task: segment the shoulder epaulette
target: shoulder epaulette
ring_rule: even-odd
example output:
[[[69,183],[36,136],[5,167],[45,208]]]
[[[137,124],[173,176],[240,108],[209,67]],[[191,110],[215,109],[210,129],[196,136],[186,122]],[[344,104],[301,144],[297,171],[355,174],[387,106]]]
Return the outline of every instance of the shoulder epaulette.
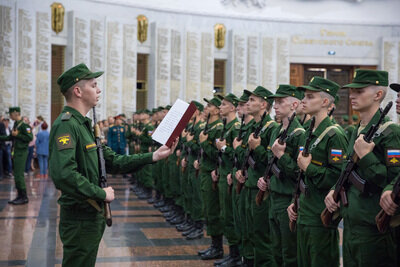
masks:
[[[263,132],[267,129],[275,125],[277,125],[277,123],[273,120],[271,120],[267,122],[262,129],[261,132]]]
[[[71,118],[72,114],[73,113],[67,112],[63,114],[61,118],[63,122],[64,121],[67,121]]]
[[[240,129],[240,127],[241,123],[238,121],[234,123],[235,130],[236,129]]]
[[[396,124],[392,121],[388,121],[386,122],[380,126],[377,132],[376,131],[376,136],[378,136],[382,134],[384,136],[386,136],[390,134],[391,132],[392,134],[392,130],[389,126],[393,124]]]

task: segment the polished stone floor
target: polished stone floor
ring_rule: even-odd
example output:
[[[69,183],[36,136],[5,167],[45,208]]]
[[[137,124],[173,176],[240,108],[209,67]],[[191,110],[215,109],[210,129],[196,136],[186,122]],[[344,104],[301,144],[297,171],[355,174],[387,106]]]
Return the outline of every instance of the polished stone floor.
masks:
[[[213,266],[213,261],[201,261],[197,255],[197,250],[207,248],[210,242],[209,237],[193,241],[187,241],[168,223],[163,218],[161,213],[146,202],[138,199],[129,189],[129,182],[121,177],[109,178],[109,183],[115,190],[116,198],[111,205],[113,217],[113,227],[107,227],[100,245],[96,266],[104,267],[135,266]],[[38,179],[31,177],[26,177],[29,199],[29,205],[15,206],[7,204],[8,200],[15,197],[14,183],[12,179],[4,179],[0,181],[0,266],[27,266],[31,267],[44,266],[61,266],[62,256],[62,246],[58,233],[59,209],[57,202],[59,194],[50,179]],[[340,239],[342,239],[342,226],[339,226]],[[224,249],[227,254],[227,246],[225,245]]]
[[[165,221],[161,213],[146,202],[137,199],[129,188],[129,184],[124,178],[109,178],[109,184],[115,189],[116,199],[112,204],[113,223],[112,227],[107,227],[100,245],[96,266],[106,267],[131,266],[212,266],[214,261],[201,261],[197,255],[197,250],[207,248],[210,242],[209,237],[192,241],[185,241],[175,228]],[[7,201],[15,196],[14,183],[12,179],[4,179],[0,181],[0,266],[27,266],[31,267],[46,266],[61,266],[62,254],[62,246],[58,233],[59,207],[57,203],[58,193],[50,179],[38,179],[31,177],[26,177],[29,199],[29,205],[17,206],[8,205]]]

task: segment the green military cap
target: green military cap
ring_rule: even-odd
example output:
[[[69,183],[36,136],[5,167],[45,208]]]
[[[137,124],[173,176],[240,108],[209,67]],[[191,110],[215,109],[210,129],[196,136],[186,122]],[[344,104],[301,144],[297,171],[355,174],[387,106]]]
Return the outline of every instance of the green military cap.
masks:
[[[272,95],[272,92],[271,92],[267,89],[261,86],[257,86],[255,90],[252,92],[248,90],[245,89],[245,93],[246,91],[250,94],[249,95],[253,94],[254,95],[262,98],[266,101],[271,105],[272,105],[273,101],[273,99],[269,98],[268,97]]]
[[[218,109],[221,104],[221,101],[217,98],[215,97],[209,100],[205,98],[203,98],[204,101],[217,107]]]
[[[309,90],[314,91],[325,92],[329,94],[335,98],[340,87],[338,84],[332,81],[323,78],[318,76],[314,76],[310,81],[308,85],[304,85],[299,87],[298,88],[302,90]]]
[[[342,117],[343,121],[348,122],[349,120],[349,116],[347,115],[343,115]]]
[[[157,111],[162,111],[164,108],[165,107],[159,106],[157,109]]]
[[[81,63],[73,67],[66,71],[58,77],[57,82],[57,83],[60,87],[62,93],[65,93],[68,89],[81,80],[87,80],[101,76],[104,72],[103,71],[97,72],[91,72],[85,64]]]
[[[151,111],[147,109],[143,110],[142,109],[142,113],[143,113],[151,115]]]
[[[356,69],[355,72],[354,77],[351,83],[343,86],[343,88],[362,88],[366,87],[370,85],[383,86],[388,86],[388,72],[386,71],[373,70],[363,69]]]
[[[219,93],[215,93],[217,94],[214,94],[214,98],[215,97],[220,100],[222,101],[224,98],[225,97],[221,94]]]
[[[158,112],[158,109],[157,108],[153,108],[151,112],[154,114],[154,113]]]
[[[400,90],[400,84],[395,83],[391,83],[393,84],[390,84],[390,88],[397,92],[399,92]]]
[[[8,113],[10,114],[14,112],[21,112],[21,111],[20,107],[16,106],[12,107],[9,107],[9,112]]]
[[[239,102],[239,100],[234,94],[230,93],[228,95],[224,96],[223,96],[222,100],[224,99],[228,101],[234,105],[236,108]]]
[[[196,107],[198,110],[202,112],[204,110],[204,106],[200,103],[196,101],[193,100],[192,102]]]
[[[165,109],[170,110],[172,106],[171,105],[167,105],[165,108]]]
[[[269,96],[268,98],[282,98],[287,97],[289,96],[294,97],[300,100],[302,100],[302,99],[304,95],[303,91],[299,90],[298,90],[296,86],[284,84],[280,84],[275,94]]]
[[[251,96],[251,92],[249,92],[249,91],[245,89],[242,95],[239,99],[239,102],[248,102],[249,98],[250,94]]]
[[[359,118],[358,115],[354,114],[353,116],[352,114],[352,120],[354,121],[358,121]]]

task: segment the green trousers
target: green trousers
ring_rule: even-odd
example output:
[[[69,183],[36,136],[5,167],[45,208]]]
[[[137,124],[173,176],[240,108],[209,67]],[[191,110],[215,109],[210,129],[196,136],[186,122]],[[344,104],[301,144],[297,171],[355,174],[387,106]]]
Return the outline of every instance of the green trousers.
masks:
[[[273,265],[278,267],[283,266],[297,266],[297,239],[296,232],[291,232],[289,228],[289,218],[287,213],[286,208],[275,208],[271,207],[270,214],[270,236],[272,243],[272,249]],[[288,207],[290,204],[290,199],[287,205]]]
[[[391,267],[398,266],[397,262],[396,247],[393,232],[388,231],[387,233],[383,234],[379,233],[375,227],[357,227],[348,225],[344,220],[343,247],[343,263],[345,267],[361,266],[366,267]]]
[[[181,171],[182,183],[183,201],[184,205],[183,203],[184,210],[186,214],[191,215],[192,205],[192,200],[193,190],[191,186],[191,181],[190,183],[189,176],[190,168],[187,164],[187,166],[183,171],[181,167]]]
[[[249,189],[248,199],[247,197],[248,204],[247,206],[251,207],[251,212],[247,214],[249,214],[252,218],[247,218],[249,225],[254,225],[250,235],[251,239],[254,249],[254,262],[255,266],[271,266],[272,262],[272,252],[270,235],[269,218],[269,197],[265,200],[258,206],[256,203],[255,199],[258,192],[258,188],[256,189]]]
[[[70,220],[60,219],[59,230],[60,237],[63,244],[63,254],[62,267],[68,267],[83,266],[88,267],[95,266],[96,259],[99,245],[105,229],[105,221],[103,217],[99,217],[93,220]]]
[[[238,245],[240,241],[239,236],[235,230],[235,225],[233,215],[233,204],[232,195],[229,195],[227,191],[228,189],[227,179],[226,177],[228,173],[221,172],[218,183],[219,199],[220,203],[221,217],[223,225],[223,231],[224,235],[228,241],[228,245]]]
[[[188,182],[189,182],[192,194],[191,197],[191,205],[190,210],[191,218],[195,221],[199,221],[204,220],[204,206],[202,196],[200,177],[200,173],[196,178],[196,169],[193,167],[189,167],[188,170],[189,174],[188,175]],[[193,166],[193,162],[189,161],[189,165]]]
[[[204,214],[207,224],[207,234],[210,236],[218,236],[223,234],[223,228],[222,221],[220,215],[220,209],[219,194],[218,189],[214,191],[212,188],[212,184],[211,171],[209,172],[200,170],[201,191],[204,204]]]
[[[144,186],[146,188],[152,188],[154,187],[154,183],[152,175],[152,171],[153,165],[151,164],[147,165],[146,165],[141,169],[138,178],[139,176],[139,181],[143,187]]]
[[[24,175],[25,166],[28,154],[28,149],[23,150],[19,150],[15,149],[13,157],[13,168],[15,183],[17,189],[22,190],[26,190]]]
[[[318,266],[335,267],[339,267],[339,237],[338,230],[321,226],[308,226],[301,224],[297,224],[297,252],[298,266],[303,267]]]
[[[251,206],[248,200],[251,190],[244,186],[238,196],[239,198],[239,204],[238,208],[241,225],[241,236],[242,252],[242,256],[247,259],[254,259],[254,246],[251,239],[253,230],[253,222],[248,220],[248,219],[252,218],[251,211]],[[235,190],[235,187],[232,189]]]
[[[234,183],[233,183],[231,195],[227,195],[231,197],[232,205],[232,212],[234,224],[234,230],[239,240],[239,243],[238,241],[240,255],[242,256],[244,255],[243,248],[243,238],[242,227],[243,229],[241,218],[241,212],[244,213],[244,211],[241,207],[241,203],[240,198],[241,194],[237,194],[236,191],[236,180],[237,179],[233,178]]]
[[[164,162],[162,169],[162,185],[164,193],[164,196],[167,198],[172,198],[172,193],[170,189],[169,176],[169,158],[167,158]]]

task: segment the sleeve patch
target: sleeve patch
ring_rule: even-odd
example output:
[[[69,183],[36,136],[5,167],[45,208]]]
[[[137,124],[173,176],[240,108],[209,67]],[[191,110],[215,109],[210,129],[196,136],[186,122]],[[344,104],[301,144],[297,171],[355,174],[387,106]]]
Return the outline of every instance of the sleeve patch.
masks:
[[[29,128],[26,128],[27,133],[31,133],[31,128],[27,127]]]
[[[62,150],[66,149],[71,148],[73,147],[71,135],[69,134],[62,134],[56,137],[56,141],[58,149],[58,150]]]
[[[340,149],[331,149],[330,152],[329,158],[329,162],[335,164],[344,162],[343,161],[343,151]]]
[[[386,165],[389,166],[400,166],[400,149],[387,149],[386,152]]]
[[[96,147],[96,143],[92,143],[85,146],[85,147],[87,151],[91,150],[91,149]]]

